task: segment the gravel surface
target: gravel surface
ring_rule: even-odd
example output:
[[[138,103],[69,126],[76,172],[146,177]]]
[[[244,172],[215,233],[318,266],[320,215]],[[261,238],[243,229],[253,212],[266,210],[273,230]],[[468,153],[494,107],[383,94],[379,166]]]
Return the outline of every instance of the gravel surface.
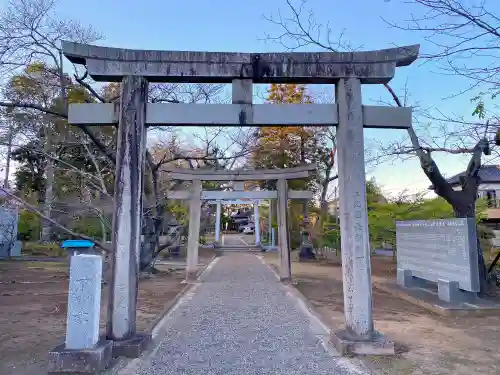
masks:
[[[205,273],[192,298],[173,311],[167,331],[159,346],[149,355],[142,358],[133,373],[141,375],[188,374],[235,374],[239,375],[262,374],[284,374],[288,375],[303,374],[359,374],[350,365],[348,370],[344,365],[347,361],[328,354],[318,338],[312,331],[309,318],[287,294],[271,270],[255,256],[250,254],[231,254],[219,258],[215,266]]]

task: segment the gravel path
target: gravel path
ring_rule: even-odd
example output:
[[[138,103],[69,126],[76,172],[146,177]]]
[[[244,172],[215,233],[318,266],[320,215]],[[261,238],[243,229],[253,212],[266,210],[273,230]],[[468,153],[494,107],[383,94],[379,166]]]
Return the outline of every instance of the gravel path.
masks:
[[[136,363],[132,372],[139,375],[189,374],[211,375],[215,374],[240,375],[263,374],[284,374],[289,375],[304,374],[360,374],[350,366],[344,367],[348,360],[335,357],[328,353],[315,333],[309,318],[286,292],[273,273],[260,259],[250,254],[232,254],[218,258],[217,263],[202,276],[202,281],[191,298],[180,305],[170,316],[166,334],[156,349]]]

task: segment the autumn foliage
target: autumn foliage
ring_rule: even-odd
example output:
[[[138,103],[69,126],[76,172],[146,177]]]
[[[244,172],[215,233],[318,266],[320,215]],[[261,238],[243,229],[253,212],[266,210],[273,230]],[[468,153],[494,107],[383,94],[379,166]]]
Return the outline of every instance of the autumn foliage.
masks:
[[[311,152],[314,152],[314,136],[313,132],[310,128],[301,126],[269,126],[259,128],[253,158],[254,163],[257,168],[279,168],[292,167],[306,162],[311,156]],[[307,92],[305,85],[291,84],[273,84],[268,91],[267,103],[276,104],[305,104],[312,103],[312,99]]]

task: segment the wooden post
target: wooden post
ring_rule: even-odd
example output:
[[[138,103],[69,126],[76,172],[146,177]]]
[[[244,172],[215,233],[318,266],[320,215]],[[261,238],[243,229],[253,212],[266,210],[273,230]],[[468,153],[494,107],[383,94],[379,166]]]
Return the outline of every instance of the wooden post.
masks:
[[[191,201],[190,199],[188,240],[187,249],[187,256],[186,281],[192,281],[196,279],[198,262],[198,253],[200,229],[201,203],[201,198],[202,184],[200,180],[193,180]]]
[[[363,118],[360,80],[355,78],[342,78],[336,86],[336,98],[338,105],[339,125],[337,130],[339,173],[340,219],[344,306],[345,322],[347,335],[353,340],[372,340],[374,332],[372,314],[372,292],[368,226],[364,156]]]
[[[145,124],[148,89],[148,82],[141,76],[125,76],[122,83],[117,144],[116,174],[115,181],[112,243],[113,248],[112,265],[112,277],[110,285],[110,294],[108,310],[107,333],[108,338],[114,341],[127,340],[133,338],[136,333],[136,303],[138,287],[138,265],[141,230],[141,210],[143,173],[145,158],[146,129]]]
[[[288,197],[287,196],[288,191],[287,184],[287,180],[283,179],[279,179],[277,182],[277,191],[278,195],[277,204],[278,234],[278,242],[280,258],[280,281],[291,281],[291,269],[290,252],[288,239],[287,210]]]

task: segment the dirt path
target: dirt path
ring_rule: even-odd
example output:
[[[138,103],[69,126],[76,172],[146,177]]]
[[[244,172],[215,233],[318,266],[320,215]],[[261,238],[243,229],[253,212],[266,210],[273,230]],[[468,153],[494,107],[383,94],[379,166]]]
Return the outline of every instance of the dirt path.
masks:
[[[67,306],[67,295],[68,285],[67,264],[59,262],[7,262],[0,262],[0,375],[44,375],[48,351],[64,341]],[[170,302],[184,286],[181,282],[185,276],[184,270],[170,270],[162,266],[162,271],[150,279],[141,280],[139,287],[137,318],[138,330],[150,330]],[[108,290],[104,286],[101,305],[101,331],[104,332],[104,328]],[[209,259],[204,258],[200,261],[206,263]]]
[[[362,360],[372,368],[388,375],[468,375],[472,374],[495,375],[500,374],[500,316],[480,317],[443,317],[374,288],[373,297],[375,328],[397,342],[398,355],[394,357],[366,357]],[[297,287],[321,316],[326,324],[337,329],[343,325],[343,298],[340,265],[292,262],[292,276]],[[374,258],[372,264],[373,278],[381,279],[394,274],[394,263]],[[272,265],[277,266],[277,256],[273,254],[266,254],[266,260]]]

